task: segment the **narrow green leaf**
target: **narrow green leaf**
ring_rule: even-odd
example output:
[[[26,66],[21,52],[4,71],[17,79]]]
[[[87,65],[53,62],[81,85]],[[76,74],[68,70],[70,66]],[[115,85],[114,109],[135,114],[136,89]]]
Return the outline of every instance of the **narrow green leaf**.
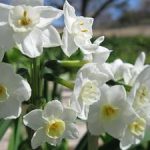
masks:
[[[0,141],[7,130],[10,125],[11,125],[12,121],[10,120],[0,120]]]

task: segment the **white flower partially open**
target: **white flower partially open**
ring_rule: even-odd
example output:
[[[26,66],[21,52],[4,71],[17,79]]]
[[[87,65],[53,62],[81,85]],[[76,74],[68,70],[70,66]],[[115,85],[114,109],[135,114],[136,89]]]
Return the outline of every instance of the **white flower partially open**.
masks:
[[[111,78],[107,71],[104,69],[106,69],[105,66],[101,65],[100,67],[97,67],[97,65],[93,63],[89,64],[87,64],[82,67],[79,71],[76,79],[73,93],[71,99],[71,104],[74,109],[78,111],[78,117],[82,119],[86,120],[88,116],[89,106],[100,99],[101,91],[100,92],[100,87]]]
[[[100,65],[104,63],[105,63],[105,62],[108,58],[111,52],[110,50],[102,46],[99,45],[104,41],[104,36],[102,36],[98,38],[94,41],[93,45],[94,44],[98,46],[98,47],[94,52],[90,54],[86,54],[84,55],[84,59],[94,63],[96,63]]]
[[[54,8],[50,6],[34,6],[33,2],[37,2],[37,0],[32,0],[31,5],[30,7],[29,2],[28,0],[20,0],[22,1],[15,0],[15,6],[8,5],[0,3],[0,39],[2,39],[0,42],[1,48],[7,50],[11,48],[16,45],[20,50],[22,53],[30,57],[36,57],[40,55],[43,51],[43,47],[52,47],[61,45],[61,40],[59,34],[55,28],[51,25],[50,25],[52,21],[58,18],[62,15],[62,11],[58,9]],[[36,4],[38,4],[42,1],[38,1],[40,2]],[[18,6],[17,4],[18,1]]]
[[[63,108],[62,104],[57,100],[53,100],[53,101],[47,103],[44,109],[45,110],[37,109],[36,109],[30,112],[26,115],[25,115],[23,120],[25,125],[35,130],[35,132],[32,138],[31,143],[33,149],[35,149],[41,145],[42,143],[47,142],[52,145],[55,145],[60,143],[63,138],[68,138],[73,139],[78,137],[78,132],[75,126],[74,122],[77,116],[76,117],[76,113],[73,109],[69,108]]]
[[[0,64],[0,70],[2,70],[0,73],[0,118],[9,119],[13,119],[18,118],[21,113],[21,103],[24,101],[30,100],[29,99],[31,95],[31,89],[29,84],[20,76],[15,73],[13,69],[9,64],[1,63]]]
[[[92,32],[93,18],[84,17],[80,16],[76,16],[75,11],[75,10],[66,0],[63,8],[64,12],[64,16],[65,26],[62,39],[63,43],[62,48],[65,54],[70,57],[78,48],[79,47],[84,54],[88,54],[91,53],[97,49],[97,44],[92,44],[90,40],[91,39],[93,34]]]

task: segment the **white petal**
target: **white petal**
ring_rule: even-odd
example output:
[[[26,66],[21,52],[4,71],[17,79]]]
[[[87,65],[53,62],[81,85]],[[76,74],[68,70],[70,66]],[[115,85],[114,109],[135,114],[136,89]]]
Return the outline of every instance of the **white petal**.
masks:
[[[43,51],[42,44],[42,35],[41,37],[42,32],[40,30],[36,29],[34,29],[34,30],[27,34],[25,33],[15,33],[14,36],[15,41],[18,47],[23,54],[28,56],[29,57],[33,58],[37,57],[41,55]]]
[[[150,70],[150,66],[149,66],[145,68],[139,75],[136,80],[136,82],[145,83],[147,83],[149,80]]]
[[[145,62],[145,57],[146,57],[144,52],[141,52],[141,53],[138,57],[135,62],[135,66],[139,68],[143,67],[143,66]]]
[[[134,145],[135,138],[134,140],[134,136],[132,136],[132,135],[127,128],[125,131],[125,133],[121,140],[120,145],[121,150],[127,150],[133,143]]]
[[[99,46],[97,50],[92,54],[93,56],[93,62],[94,62],[100,65],[101,64],[102,64],[107,60],[109,56],[111,51],[104,47]]]
[[[19,93],[14,92],[16,91],[23,88],[23,91],[25,87],[25,90],[27,86],[25,82],[25,85],[24,82],[21,80],[24,80],[20,75],[16,74],[14,69],[13,68],[10,64],[2,63],[0,63],[0,70],[4,70],[1,72],[0,71],[1,76],[0,74],[0,80],[1,84],[4,84],[7,88],[9,92],[9,95],[13,95],[12,94],[16,96],[17,95],[21,95],[19,96],[23,95]],[[26,100],[27,97],[25,96],[22,97],[26,98],[23,100]],[[25,94],[26,95],[26,91]],[[24,92],[23,94],[24,95]]]
[[[77,116],[77,113],[75,112],[76,111],[71,108],[65,108],[62,115],[62,119],[67,122],[74,122]]]
[[[29,100],[30,96],[31,98],[31,88],[28,82],[21,77],[20,78],[20,82],[17,84],[19,84],[17,89],[15,90],[13,91],[15,91],[14,94],[15,96],[16,94],[16,99],[22,102],[26,100],[26,101]]]
[[[108,81],[108,76],[105,72],[102,66],[101,67],[100,65],[101,71],[98,67],[95,63],[89,63],[85,65],[78,71],[77,77],[80,76],[81,73],[84,80],[84,78],[88,79],[87,78],[90,80],[97,80],[98,82],[98,84],[102,84],[107,81]]]
[[[100,109],[100,104],[101,103],[97,102],[93,104],[92,104],[89,109],[88,122],[88,129],[92,135],[99,135],[103,133],[104,133],[104,131],[100,118],[100,114],[99,116],[100,112],[99,113]]]
[[[78,48],[75,43],[74,40],[74,36],[68,32],[66,28],[65,27],[63,32],[62,39],[62,46],[61,47],[63,51],[65,54],[66,55],[69,57],[74,53],[75,53]]]
[[[105,81],[103,78],[102,83],[109,81],[108,80],[114,79],[114,76],[111,69],[109,68],[111,67],[107,67],[109,66],[105,63],[101,64],[103,65],[98,65],[97,63],[97,67],[98,67],[100,72],[104,74],[105,74]]]
[[[11,4],[15,6],[20,5],[24,5],[35,6],[39,6],[44,4],[44,0],[11,0]]]
[[[2,22],[6,22],[4,23],[8,22],[8,20],[9,10],[13,8],[13,6],[8,5],[0,3],[0,21]]]
[[[37,130],[34,134],[31,140],[31,144],[33,149],[35,149],[41,145],[45,142],[46,142],[46,135],[44,131],[44,128],[41,128]]]
[[[119,85],[114,85],[116,86],[112,86],[107,93],[107,97],[109,101],[110,100],[113,104],[113,102],[116,103],[116,100],[118,102],[122,101],[121,102],[126,100],[126,92],[124,87]]]
[[[42,33],[43,47],[54,47],[59,46],[63,43],[61,43],[61,39],[59,34],[57,30],[52,26],[49,26],[43,30]]]
[[[114,79],[117,80],[123,79],[123,71],[122,67],[123,63],[121,59],[116,59],[113,63],[109,64],[108,65],[110,69],[111,69],[114,75]]]
[[[76,45],[80,48],[83,53],[84,54],[88,54],[92,53],[96,51],[98,47],[98,45],[96,44],[91,43],[90,39],[86,39],[86,37],[82,36],[75,36],[74,40]]]
[[[76,94],[76,91],[74,91],[70,99],[71,105],[70,103],[71,107],[72,108],[75,110],[76,110],[77,113],[80,113],[81,112],[81,108],[79,103],[77,99],[78,93],[81,91],[78,90]]]
[[[57,139],[51,138],[47,136],[46,141],[48,144],[55,146],[61,144],[62,138],[63,137],[61,137]]]
[[[69,4],[67,0],[66,0],[64,4],[63,11],[64,9],[64,21],[67,29],[71,34],[71,30],[73,22],[76,20],[75,9]]]
[[[5,51],[10,49],[14,47],[12,46],[16,46],[15,45],[13,38],[13,32],[9,25],[5,23],[3,24],[1,24],[0,27],[0,40],[1,38],[0,43],[0,49],[3,49]]]
[[[60,117],[62,115],[63,111],[63,107],[60,101],[56,100],[54,100],[49,102],[48,102],[43,111],[43,117],[48,118],[52,116],[56,117]]]
[[[78,138],[79,134],[79,133],[75,125],[76,124],[71,123],[67,123],[66,125],[66,129],[64,134],[64,138],[73,139]]]
[[[0,118],[9,119],[14,119],[18,117],[19,117],[19,116],[21,113],[21,103],[15,99],[17,97],[10,96],[9,99],[3,102],[0,102]]]
[[[48,25],[53,21],[57,19],[63,14],[62,10],[60,10],[51,6],[36,6],[38,7],[34,7],[36,8],[39,13],[40,11],[40,21],[38,25],[36,25],[40,28],[42,28]]]
[[[42,110],[38,109],[36,109],[30,112],[24,116],[23,115],[23,120],[24,124],[34,130],[36,130],[40,128],[40,126],[41,128],[44,122],[44,121],[42,117]]]
[[[94,41],[94,44],[100,45],[104,40],[104,38],[106,37],[102,36],[98,38]]]
[[[133,82],[131,82],[132,80],[136,75],[135,72],[133,76],[132,70],[133,72],[134,70],[134,66],[131,64],[127,63],[123,63],[121,67],[119,68],[121,69],[123,73],[123,77],[125,84],[129,85],[133,85]]]

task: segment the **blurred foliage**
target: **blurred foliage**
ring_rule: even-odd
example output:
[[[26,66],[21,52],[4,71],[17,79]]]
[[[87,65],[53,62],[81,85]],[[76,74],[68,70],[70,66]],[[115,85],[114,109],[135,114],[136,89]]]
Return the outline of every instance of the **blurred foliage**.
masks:
[[[133,63],[135,62],[135,60],[142,50],[143,51],[146,53],[146,63],[150,63],[150,37],[138,36],[135,37],[117,37],[105,38],[105,41],[101,44],[104,46],[105,46],[111,50],[113,50],[110,56],[108,61],[110,62],[114,60],[115,59],[119,58],[126,62]]]

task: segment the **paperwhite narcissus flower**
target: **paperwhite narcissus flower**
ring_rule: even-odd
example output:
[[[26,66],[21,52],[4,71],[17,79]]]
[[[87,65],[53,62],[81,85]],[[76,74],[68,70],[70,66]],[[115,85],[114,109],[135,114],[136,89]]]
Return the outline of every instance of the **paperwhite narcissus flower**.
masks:
[[[1,49],[7,50],[11,48],[16,45],[20,50],[23,54],[33,58],[38,56],[41,55],[42,51],[43,51],[43,47],[53,47],[58,46],[61,44],[61,40],[59,34],[55,28],[51,25],[50,25],[52,21],[58,18],[62,15],[62,11],[58,9],[54,8],[50,6],[30,6],[29,4],[29,0],[14,0],[16,5],[18,1],[19,2],[17,6],[8,5],[0,3],[0,43]],[[34,3],[39,1],[38,5],[42,1],[38,0],[32,0],[31,5],[32,5],[36,4]]]
[[[150,66],[147,67],[139,74],[137,78],[129,95],[129,99],[128,97],[130,104],[137,110],[142,108],[140,107],[146,106],[144,105],[150,104],[150,80],[149,76],[150,72]]]
[[[62,48],[65,54],[70,57],[78,48],[79,47],[85,55],[91,53],[97,49],[98,45],[96,44],[92,44],[90,40],[91,39],[93,34],[92,32],[93,18],[84,17],[80,16],[76,16],[75,11],[75,10],[66,0],[64,6],[63,11],[64,9],[64,18],[65,26],[62,39],[63,45],[62,43]]]
[[[89,64],[84,65],[79,71],[77,74],[77,78],[76,79],[73,93],[71,99],[71,105],[74,109],[78,111],[78,117],[82,119],[86,120],[88,116],[89,106],[100,99],[101,92],[100,90],[100,86],[101,86],[106,82],[112,78],[108,72],[104,65],[102,65],[99,67],[97,67],[97,65],[93,63],[89,63]]]
[[[122,80],[123,78],[124,83],[127,85],[133,86],[133,84],[134,84],[137,77],[146,66],[147,68],[147,65],[144,65],[145,59],[145,54],[146,53],[142,52],[141,53],[137,58],[134,65],[133,65],[129,63],[124,63],[121,59],[117,59],[113,62],[111,63],[107,63],[107,65],[112,71],[114,75],[114,79],[117,81],[118,80]]]
[[[106,85],[104,85],[101,89],[101,95],[100,100],[90,106],[88,118],[88,128],[91,134],[94,135],[99,135],[106,132],[115,138],[120,139],[122,136],[124,129],[128,123],[129,116],[133,113],[134,113],[133,109],[130,106],[126,100],[126,93],[124,87],[119,85],[109,87]]]
[[[94,41],[95,46],[96,44],[98,47],[93,53],[89,54],[85,54],[84,59],[94,63],[100,64],[99,65],[104,63],[108,58],[111,52],[111,51],[106,48],[102,46],[99,46],[104,40],[104,36],[102,36],[98,38]]]
[[[21,103],[24,101],[30,100],[29,99],[31,95],[31,89],[28,83],[20,76],[15,73],[12,67],[8,64],[4,63],[0,63],[0,71],[1,69],[0,76],[0,118],[9,119],[14,119],[18,117],[21,113]]]
[[[132,65],[128,63],[124,63],[123,68],[124,71],[123,76],[125,84],[130,85],[132,86],[134,83],[137,77],[146,66],[147,68],[147,65],[144,65],[145,61],[145,53],[143,52],[141,52],[139,56],[137,58],[134,65]]]
[[[122,136],[120,146],[122,150],[126,150],[127,149],[133,144],[139,144],[139,143],[143,138],[147,129],[149,129],[150,125],[150,86],[150,81],[149,77],[150,71],[150,67],[148,67],[144,69],[138,76],[128,97],[128,101],[130,104],[134,109],[137,114],[137,116],[130,121],[125,130],[124,133],[123,138]]]
[[[139,109],[136,113],[137,113],[135,117],[133,117],[131,121],[128,124],[124,131],[124,133],[121,139],[120,140],[120,147],[122,150],[126,150],[127,149],[132,145],[139,144],[142,139],[143,139],[146,132],[147,131],[149,131],[150,127],[150,110],[149,112],[150,105],[146,105],[148,106],[145,106]]]
[[[62,104],[57,100],[53,100],[53,101],[47,103],[44,109],[45,110],[37,109],[36,109],[30,112],[26,115],[25,115],[23,120],[25,125],[35,130],[35,132],[32,138],[31,143],[33,149],[34,149],[40,146],[42,143],[47,142],[52,145],[55,145],[60,143],[63,138],[69,138],[73,139],[78,137],[78,132],[75,126],[74,122],[76,118],[76,113],[73,109],[69,108],[63,108]]]

